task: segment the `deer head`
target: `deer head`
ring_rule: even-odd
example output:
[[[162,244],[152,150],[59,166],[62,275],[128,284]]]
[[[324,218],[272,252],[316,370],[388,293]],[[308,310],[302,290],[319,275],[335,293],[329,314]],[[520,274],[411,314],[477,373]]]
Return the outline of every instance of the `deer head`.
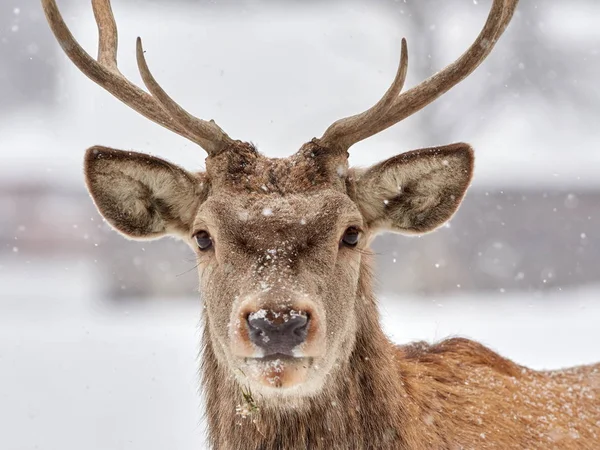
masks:
[[[53,0],[42,0],[46,16],[63,50],[84,74],[122,101],[156,123],[200,145],[208,154],[205,173],[191,173],[157,157],[95,146],[88,150],[84,161],[87,186],[101,215],[118,231],[133,239],[153,239],[172,234],[186,241],[196,251],[201,290],[206,308],[206,335],[219,364],[242,384],[247,384],[267,397],[302,397],[317,394],[337,367],[349,359],[365,306],[358,293],[361,278],[368,269],[369,243],[377,233],[385,231],[410,234],[430,232],[451,218],[465,194],[473,173],[473,151],[462,143],[404,153],[366,169],[348,168],[348,151],[352,145],[387,128],[424,107],[469,75],[486,58],[513,15],[517,0],[495,0],[485,26],[472,46],[455,62],[419,85],[402,93],[408,61],[406,40],[402,41],[400,63],[396,77],[385,95],[369,111],[334,122],[320,138],[312,139],[290,158],[275,159],[263,156],[249,143],[232,139],[212,121],[199,120],[181,108],[161,89],[148,68],[140,38],[137,42],[137,63],[148,93],[126,80],[117,68],[117,32],[109,0],[92,1],[99,31],[99,55],[96,61],[83,50],[70,33]]]

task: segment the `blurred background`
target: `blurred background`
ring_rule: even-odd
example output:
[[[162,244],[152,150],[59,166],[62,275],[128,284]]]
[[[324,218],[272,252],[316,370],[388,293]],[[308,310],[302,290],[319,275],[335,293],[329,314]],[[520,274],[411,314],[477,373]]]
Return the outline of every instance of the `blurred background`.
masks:
[[[204,169],[203,150],[137,115],[83,76],[64,55],[51,34],[38,0],[2,0],[0,7],[0,449],[203,449],[204,432],[197,376],[201,306],[193,251],[173,239],[138,243],[121,238],[101,220],[85,190],[82,172],[83,150],[96,144],[151,153],[193,170]],[[352,149],[351,164],[365,166],[410,149],[466,141],[475,147],[477,159],[474,183],[457,215],[444,228],[423,237],[381,236],[375,242],[383,324],[396,342],[461,335],[478,339],[520,363],[540,369],[600,361],[600,169],[600,84],[600,4],[593,0],[523,0],[500,43],[473,75],[425,110]],[[491,6],[490,0],[304,0],[112,0],[120,34],[120,68],[131,79],[141,85],[135,64],[135,38],[142,35],[153,74],[172,96],[195,115],[216,120],[232,137],[253,141],[267,156],[288,156],[338,118],[367,109],[386,91],[396,71],[402,36],[409,44],[409,88],[458,58],[479,33]],[[90,1],[58,0],[65,19],[86,50],[95,55],[97,36]]]

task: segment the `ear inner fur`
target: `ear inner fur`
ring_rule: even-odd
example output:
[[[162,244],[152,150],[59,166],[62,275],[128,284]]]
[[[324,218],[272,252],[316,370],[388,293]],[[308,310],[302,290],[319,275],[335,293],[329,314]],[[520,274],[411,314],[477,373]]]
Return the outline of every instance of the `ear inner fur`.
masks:
[[[87,187],[100,213],[115,229],[129,237],[143,239],[160,237],[168,233],[178,235],[187,234],[192,223],[197,206],[206,196],[207,185],[202,174],[194,175],[164,160],[144,154],[97,146],[87,149],[84,166]]]
[[[468,144],[459,143],[446,146],[422,149],[404,153],[377,164],[366,170],[355,170],[354,175],[355,182],[353,196],[365,218],[371,227],[385,230],[408,233],[423,233],[433,230],[451,218],[458,207],[470,183],[472,177],[474,161],[473,151]]]

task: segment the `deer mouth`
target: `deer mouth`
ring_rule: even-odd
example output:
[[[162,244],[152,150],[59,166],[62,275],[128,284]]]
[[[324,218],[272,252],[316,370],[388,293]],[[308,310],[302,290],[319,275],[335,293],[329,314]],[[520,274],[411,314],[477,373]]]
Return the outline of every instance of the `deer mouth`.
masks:
[[[262,357],[250,357],[244,358],[245,371],[246,375],[264,386],[276,388],[289,388],[300,384],[306,380],[309,371],[312,367],[314,363],[314,357],[296,357],[285,354],[277,353]]]
[[[260,357],[244,357],[244,363],[249,364],[276,364],[279,362],[291,364],[307,364],[309,367],[312,366],[314,358],[312,357],[295,356],[284,353],[276,353]]]

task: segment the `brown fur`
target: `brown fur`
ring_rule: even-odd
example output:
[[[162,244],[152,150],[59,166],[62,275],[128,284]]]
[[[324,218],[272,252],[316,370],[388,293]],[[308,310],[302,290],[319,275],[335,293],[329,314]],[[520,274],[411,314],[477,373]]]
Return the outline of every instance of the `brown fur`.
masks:
[[[465,144],[416,151],[394,157],[367,170],[348,169],[346,155],[328,153],[312,140],[291,158],[269,159],[259,154],[253,146],[240,142],[207,160],[207,173],[194,175],[156,158],[97,147],[89,151],[86,160],[87,184],[99,209],[113,226],[132,237],[155,237],[168,233],[180,235],[195,249],[194,234],[200,231],[210,232],[215,248],[198,252],[200,286],[205,306],[202,370],[210,444],[216,449],[524,449],[595,449],[600,445],[600,365],[553,372],[537,372],[521,367],[479,344],[465,339],[452,339],[433,345],[419,343],[397,348],[382,333],[372,286],[370,241],[378,231],[422,232],[436,228],[453,215],[472,177],[473,151]],[[284,308],[309,310],[317,322],[312,339],[294,361],[284,361],[281,373],[252,356],[253,348],[239,320],[260,307],[272,311]],[[348,226],[362,230],[357,248],[344,247],[340,240]]]
[[[361,282],[356,305],[359,321],[356,343],[349,360],[332,376],[323,392],[292,409],[270,404],[263,406],[255,422],[235,416],[234,407],[241,402],[240,387],[217,362],[210,345],[205,345],[202,370],[207,399],[207,415],[212,446],[218,449],[437,449],[596,449],[600,440],[600,365],[550,372],[536,372],[515,364],[476,342],[458,338],[447,340],[435,345],[417,343],[402,347],[393,346],[379,328],[376,302],[372,295],[370,270],[367,262],[361,270]]]
[[[294,156],[287,158],[267,158],[263,156],[250,144],[238,142],[220,154],[207,158],[207,171],[210,175],[212,189],[217,190],[221,189],[234,190],[243,193],[265,194],[274,193],[280,194],[303,193],[319,190],[328,187],[339,190],[345,190],[344,181],[347,170],[347,158],[340,155],[318,146],[314,141],[306,143]]]

